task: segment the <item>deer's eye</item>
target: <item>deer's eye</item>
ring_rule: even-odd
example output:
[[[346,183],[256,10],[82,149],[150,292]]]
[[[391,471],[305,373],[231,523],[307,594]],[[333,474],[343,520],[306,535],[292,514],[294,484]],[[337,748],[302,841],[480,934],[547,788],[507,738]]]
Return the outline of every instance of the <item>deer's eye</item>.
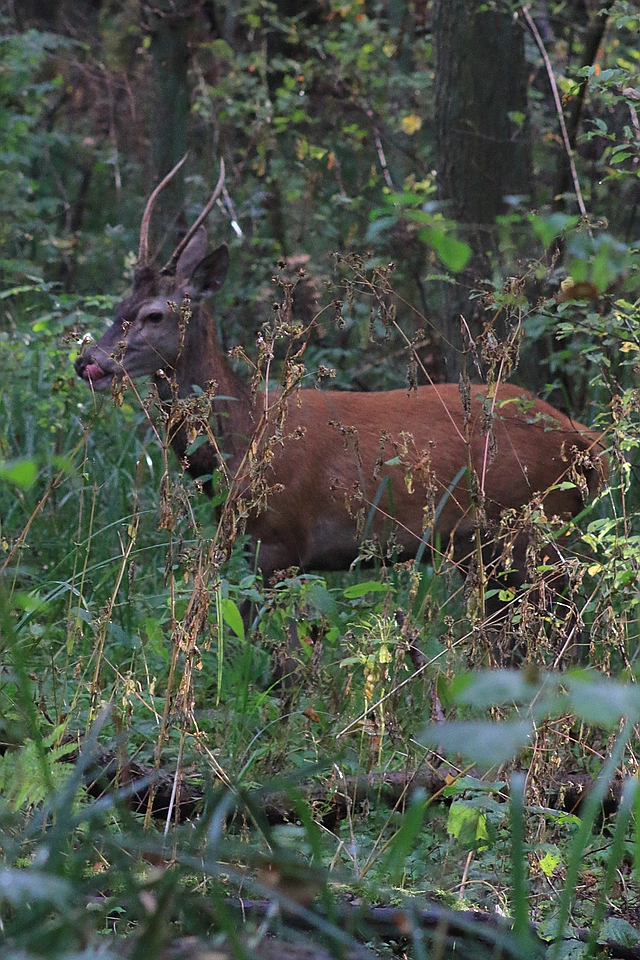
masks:
[[[145,320],[151,323],[156,324],[162,321],[164,315],[162,311],[153,311],[146,316]]]

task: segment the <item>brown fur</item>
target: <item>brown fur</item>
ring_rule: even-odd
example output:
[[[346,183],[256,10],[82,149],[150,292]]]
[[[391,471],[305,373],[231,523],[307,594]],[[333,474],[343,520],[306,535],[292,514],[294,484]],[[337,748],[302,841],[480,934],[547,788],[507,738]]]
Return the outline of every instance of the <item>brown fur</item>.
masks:
[[[593,496],[608,473],[600,436],[524,390],[510,385],[499,385],[491,419],[491,443],[482,423],[487,387],[472,384],[469,422],[465,424],[462,400],[456,383],[379,393],[349,392],[309,389],[294,392],[288,399],[283,442],[276,444],[264,480],[281,489],[271,492],[266,509],[251,512],[246,525],[265,575],[295,565],[305,570],[345,570],[358,555],[362,535],[375,535],[384,544],[392,533],[403,555],[414,555],[426,531],[439,535],[444,548],[453,536],[461,559],[472,550],[477,516],[482,516],[485,529],[496,528],[504,509],[518,510],[540,495],[547,517],[573,518],[583,507],[583,493]],[[232,476],[244,458],[263,398],[252,408],[247,387],[230,366],[222,352],[203,298],[221,286],[229,264],[226,246],[207,255],[203,230],[197,233],[179,260],[176,278],[164,277],[146,268],[140,271],[131,297],[121,303],[113,326],[76,363],[77,372],[97,389],[108,390],[114,378],[152,376],[164,401],[170,398],[169,380],[175,377],[180,397],[189,397],[195,384],[204,389],[215,380],[217,396],[238,399],[214,401],[217,442]],[[206,443],[189,459],[189,470],[195,477],[211,473],[216,464],[215,449]],[[193,315],[181,334],[178,315],[169,302],[181,303],[189,296]],[[186,429],[178,427],[171,442],[181,460],[187,448]],[[472,505],[468,475],[459,472],[471,464],[479,490]],[[556,484],[575,478],[582,485],[558,490]]]

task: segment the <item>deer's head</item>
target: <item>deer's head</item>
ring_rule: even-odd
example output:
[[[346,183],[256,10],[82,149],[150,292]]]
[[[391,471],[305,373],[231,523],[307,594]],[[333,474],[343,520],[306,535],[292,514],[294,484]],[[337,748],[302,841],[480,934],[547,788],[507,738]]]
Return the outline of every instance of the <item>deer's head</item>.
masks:
[[[185,322],[190,314],[196,312],[199,300],[219,290],[227,275],[229,264],[229,249],[223,244],[207,254],[207,235],[202,224],[222,189],[224,167],[215,191],[207,206],[161,270],[149,265],[148,246],[148,231],[154,203],[160,191],[178,170],[184,159],[165,178],[150,197],[142,220],[139,250],[132,293],[118,305],[114,321],[110,328],[75,361],[76,372],[96,390],[108,390],[113,381],[128,377],[133,379],[175,369],[184,345]]]

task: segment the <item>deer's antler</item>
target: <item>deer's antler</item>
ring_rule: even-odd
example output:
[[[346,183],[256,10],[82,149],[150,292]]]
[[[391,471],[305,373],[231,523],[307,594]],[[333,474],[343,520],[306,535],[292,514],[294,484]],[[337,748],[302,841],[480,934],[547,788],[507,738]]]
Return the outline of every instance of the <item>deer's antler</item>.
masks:
[[[157,186],[149,197],[142,219],[141,224],[137,268],[138,269],[148,266],[149,255],[148,254],[148,235],[151,218],[157,197],[164,188],[171,180],[187,159],[188,154],[185,154],[182,158]]]
[[[181,254],[207,217],[220,195],[224,184],[225,174],[225,167],[224,160],[220,159],[220,173],[218,182],[209,200],[199,216],[175,249],[167,262],[160,272],[163,274],[170,274],[174,272],[176,265]]]

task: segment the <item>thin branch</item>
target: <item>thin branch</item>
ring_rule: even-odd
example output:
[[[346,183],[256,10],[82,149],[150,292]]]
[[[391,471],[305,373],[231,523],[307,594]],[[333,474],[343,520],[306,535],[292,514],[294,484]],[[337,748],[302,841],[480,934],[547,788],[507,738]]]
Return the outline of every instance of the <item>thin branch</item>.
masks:
[[[583,199],[574,161],[572,149],[567,130],[561,103],[552,65],[539,32],[530,14],[528,5],[524,5],[521,9],[523,15],[539,49],[545,65],[555,104],[563,141],[569,164],[573,183],[579,208],[583,217],[587,218],[587,211]]]
[[[376,148],[380,165],[382,170],[385,182],[390,189],[394,189],[393,183],[386,159],[382,142],[378,129],[374,127],[374,133]]]

